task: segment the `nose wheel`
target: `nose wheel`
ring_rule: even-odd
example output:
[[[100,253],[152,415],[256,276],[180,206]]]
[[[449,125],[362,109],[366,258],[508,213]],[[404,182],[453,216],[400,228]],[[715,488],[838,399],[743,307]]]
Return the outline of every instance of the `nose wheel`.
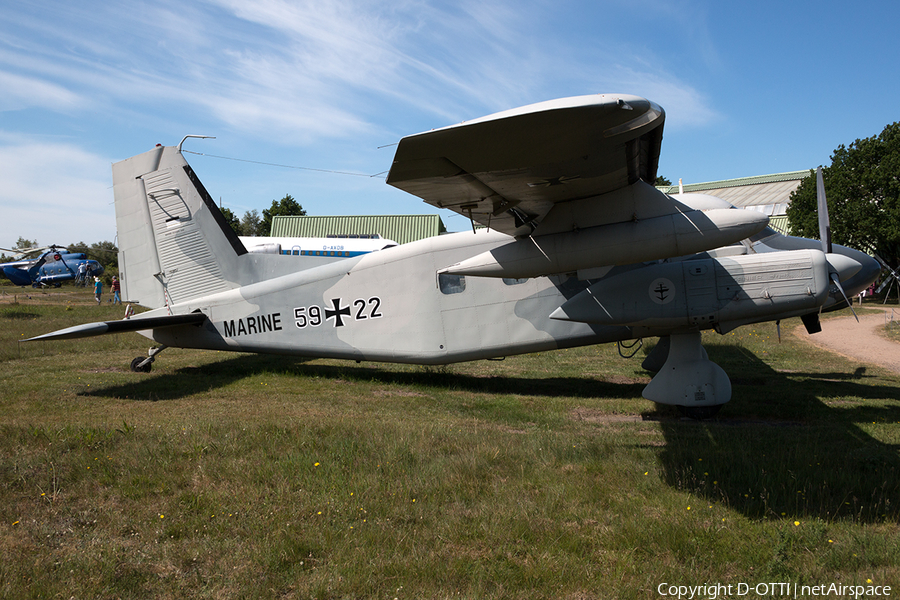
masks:
[[[131,363],[130,367],[131,371],[141,373],[149,373],[151,370],[152,364],[155,360],[155,356],[167,347],[164,345],[149,349],[147,357],[136,357]]]

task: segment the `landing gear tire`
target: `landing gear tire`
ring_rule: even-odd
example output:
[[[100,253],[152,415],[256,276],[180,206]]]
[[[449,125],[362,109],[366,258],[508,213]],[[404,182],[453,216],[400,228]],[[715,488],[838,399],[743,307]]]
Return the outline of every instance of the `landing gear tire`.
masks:
[[[697,420],[702,420],[710,418],[716,415],[722,407],[722,404],[708,406],[692,407],[680,405],[676,406],[681,414],[689,418]]]
[[[152,363],[150,362],[143,366],[140,366],[141,363],[146,360],[146,357],[136,357],[131,363],[130,367],[133,372],[144,373],[148,373],[151,371]]]

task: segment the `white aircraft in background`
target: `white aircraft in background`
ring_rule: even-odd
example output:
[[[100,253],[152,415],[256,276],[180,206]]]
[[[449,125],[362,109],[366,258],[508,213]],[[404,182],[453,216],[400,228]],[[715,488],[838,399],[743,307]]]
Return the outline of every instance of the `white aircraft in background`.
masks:
[[[668,196],[650,185],[656,177],[665,113],[656,103],[629,95],[594,95],[548,101],[401,139],[386,182],[432,203],[464,215],[485,228],[431,238],[351,258],[291,257],[246,251],[177,147],[161,147],[112,165],[123,294],[152,309],[129,319],[77,326],[32,339],[64,339],[136,330],[160,344],[132,362],[133,370],[148,371],[156,355],[167,346],[372,361],[441,364],[647,337],[662,338],[643,365],[657,372],[642,394],[652,401],[679,406],[688,415],[708,417],[731,398],[731,381],[701,346],[701,330],[728,332],[742,325],[799,316],[815,332],[820,311],[840,306],[877,277],[879,264],[863,253],[826,242],[781,236],[768,228],[766,215],[737,209],[717,198],[695,194]]]
[[[388,248],[398,244],[394,241],[383,238],[376,234],[363,234],[365,235],[318,237],[280,237],[258,236],[239,236],[239,239],[249,253],[277,254],[291,256],[348,257],[359,256],[363,254]]]

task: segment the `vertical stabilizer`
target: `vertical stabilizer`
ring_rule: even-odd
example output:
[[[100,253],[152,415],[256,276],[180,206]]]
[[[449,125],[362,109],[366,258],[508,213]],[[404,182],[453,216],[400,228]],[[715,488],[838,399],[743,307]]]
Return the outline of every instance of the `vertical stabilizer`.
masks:
[[[238,287],[238,257],[246,252],[244,246],[226,223],[218,208],[177,148],[157,146],[153,150],[112,165],[119,250],[119,262],[124,298],[151,308],[158,308]]]

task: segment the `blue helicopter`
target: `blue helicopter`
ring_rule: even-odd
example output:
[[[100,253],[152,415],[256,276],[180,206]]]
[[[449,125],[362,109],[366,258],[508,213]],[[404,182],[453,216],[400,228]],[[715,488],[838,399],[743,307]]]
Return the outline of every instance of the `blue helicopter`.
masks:
[[[0,264],[0,272],[15,285],[20,286],[46,287],[50,286],[59,287],[62,282],[69,281],[84,284],[92,277],[101,275],[104,270],[101,264],[97,260],[89,259],[85,253],[70,253],[64,248],[51,246],[43,248],[27,250],[19,255],[26,256],[30,253],[41,253],[37,258],[29,258]]]

